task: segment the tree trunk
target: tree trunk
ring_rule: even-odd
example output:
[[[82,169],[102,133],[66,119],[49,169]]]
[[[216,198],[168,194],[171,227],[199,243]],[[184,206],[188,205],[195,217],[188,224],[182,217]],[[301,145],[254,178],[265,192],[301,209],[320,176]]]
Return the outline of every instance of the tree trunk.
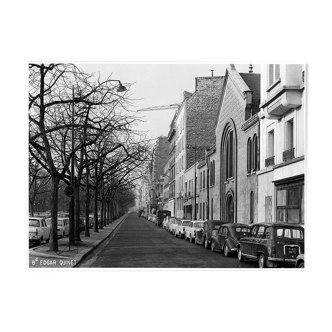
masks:
[[[74,226],[75,234],[75,242],[80,242],[82,241],[80,237],[80,191],[79,189],[80,177],[78,177],[77,184],[75,188],[75,228]]]
[[[51,251],[58,251],[57,227],[57,223],[58,205],[58,195],[59,179],[56,175],[56,177],[52,176],[51,197],[51,215],[52,221],[51,225],[50,242],[50,247],[49,247]]]
[[[114,212],[113,205],[113,201],[111,201],[110,204],[110,222],[113,223],[114,219]]]
[[[104,199],[101,200],[101,206],[100,215],[101,219],[100,217],[100,223],[99,228],[102,229],[103,229],[104,223]]]
[[[97,165],[95,165],[95,185],[94,202],[94,231],[97,232],[98,232],[98,182],[97,173],[98,175],[97,169]]]

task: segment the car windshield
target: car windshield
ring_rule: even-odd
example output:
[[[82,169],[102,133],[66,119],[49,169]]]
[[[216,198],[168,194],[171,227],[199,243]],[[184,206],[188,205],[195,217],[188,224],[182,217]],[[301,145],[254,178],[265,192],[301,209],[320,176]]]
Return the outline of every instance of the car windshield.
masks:
[[[40,221],[37,219],[29,219],[29,226],[40,227]]]
[[[194,227],[197,228],[203,228],[204,223],[202,222],[197,222],[199,223],[194,223]]]

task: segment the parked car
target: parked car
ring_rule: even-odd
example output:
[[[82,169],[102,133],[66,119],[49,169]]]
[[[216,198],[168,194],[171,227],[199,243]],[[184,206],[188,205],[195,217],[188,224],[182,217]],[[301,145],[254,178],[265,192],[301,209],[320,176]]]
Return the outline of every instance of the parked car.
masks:
[[[246,224],[236,223],[227,223],[221,226],[220,226],[219,230],[213,230],[211,237],[211,251],[222,251],[227,258],[231,253],[237,253],[238,246],[239,242],[239,239],[249,234],[250,232],[250,226]]]
[[[276,267],[285,263],[296,264],[296,259],[298,255],[304,253],[304,228],[300,225],[285,223],[260,223],[252,225],[249,235],[239,240],[238,251],[238,260],[241,261],[244,259],[253,259],[258,260],[259,268],[270,267]]]
[[[158,222],[157,217],[156,215],[152,214],[150,219],[151,219],[152,222],[157,225]]]
[[[57,224],[58,222],[57,232],[58,236],[60,236],[64,237],[68,235],[69,235],[69,218],[58,218]]]
[[[227,223],[227,221],[215,220],[207,220],[209,221],[204,221],[203,228],[203,229],[196,231],[195,238],[195,244],[203,244],[207,250],[209,247],[210,249],[212,231],[215,230],[219,230],[220,226]]]
[[[36,243],[39,245],[41,245],[43,241],[47,241],[45,242],[48,243],[50,238],[50,227],[47,227],[47,225],[44,217],[29,217],[29,244],[32,243]]]
[[[189,225],[191,222],[191,220],[182,219],[178,224],[178,225],[175,226],[174,231],[174,235],[179,237],[180,238],[184,237],[185,239],[185,227]]]
[[[305,263],[305,255],[303,254],[301,254],[297,256],[295,266],[297,268],[304,268],[305,266],[304,267]]]
[[[185,240],[189,239],[190,242],[194,242],[195,240],[196,232],[202,230],[205,222],[201,221],[193,220],[195,221],[191,221],[189,225],[185,226]]]
[[[171,219],[169,226],[169,230],[173,235],[175,232],[175,227],[179,225],[181,223],[181,219],[177,218],[173,218],[175,219]]]
[[[159,226],[162,226],[162,223],[165,218],[165,217],[170,216],[171,216],[171,211],[167,210],[157,210],[156,212],[157,220],[156,224]]]

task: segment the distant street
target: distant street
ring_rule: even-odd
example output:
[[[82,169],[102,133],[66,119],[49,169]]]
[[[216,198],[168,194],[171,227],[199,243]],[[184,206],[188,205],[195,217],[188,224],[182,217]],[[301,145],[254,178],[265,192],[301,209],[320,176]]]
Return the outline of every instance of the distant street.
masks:
[[[79,263],[76,267],[86,268],[90,267],[95,268],[103,267],[110,268],[256,268],[258,263],[252,261],[240,263],[236,256],[232,257],[225,257],[221,252],[212,252],[206,249],[201,245],[198,246],[183,239],[179,239],[170,233],[143,218],[139,218],[136,213],[130,213],[111,237]]]

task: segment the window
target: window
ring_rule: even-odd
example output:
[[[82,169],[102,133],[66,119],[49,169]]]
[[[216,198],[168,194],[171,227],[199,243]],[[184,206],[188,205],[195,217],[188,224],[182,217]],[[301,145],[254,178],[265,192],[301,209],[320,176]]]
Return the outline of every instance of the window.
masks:
[[[250,223],[253,223],[254,221],[254,195],[253,191],[251,191],[250,196]]]
[[[268,146],[267,156],[269,157],[273,157],[274,155],[274,130],[272,130],[268,132],[268,144],[267,148]]]
[[[203,202],[203,220],[205,220],[205,202]]]
[[[263,237],[263,238],[268,239],[270,238],[270,232],[271,234],[270,229],[270,227],[266,227],[265,233]]]
[[[268,75],[269,85],[272,85],[274,82],[280,78],[280,64],[268,64],[269,68]]]
[[[292,223],[304,223],[304,181],[296,182],[277,186],[276,197],[276,206],[277,213],[276,220],[278,221]]]
[[[202,172],[200,172],[200,189],[202,189]]]
[[[285,146],[285,150],[288,150],[293,148],[294,146],[294,131],[293,127],[294,127],[293,123],[293,119],[292,119],[286,122],[286,129]]]
[[[211,218],[213,221],[213,197],[211,200]]]
[[[233,177],[233,158],[234,152],[233,154],[234,149],[233,144],[233,131],[230,131],[228,137],[226,145],[226,179]]]
[[[252,143],[251,138],[249,138],[247,144],[247,173],[251,173],[252,165]]]
[[[203,189],[205,189],[205,171],[203,171]]]
[[[258,169],[258,144],[257,137],[256,133],[253,137],[253,156],[252,161],[253,159],[253,165],[252,167],[253,171],[259,170]]]
[[[202,203],[200,203],[200,213],[199,214],[201,220],[202,217]]]
[[[265,230],[265,226],[260,226],[258,229],[257,236],[258,238],[262,238]]]

